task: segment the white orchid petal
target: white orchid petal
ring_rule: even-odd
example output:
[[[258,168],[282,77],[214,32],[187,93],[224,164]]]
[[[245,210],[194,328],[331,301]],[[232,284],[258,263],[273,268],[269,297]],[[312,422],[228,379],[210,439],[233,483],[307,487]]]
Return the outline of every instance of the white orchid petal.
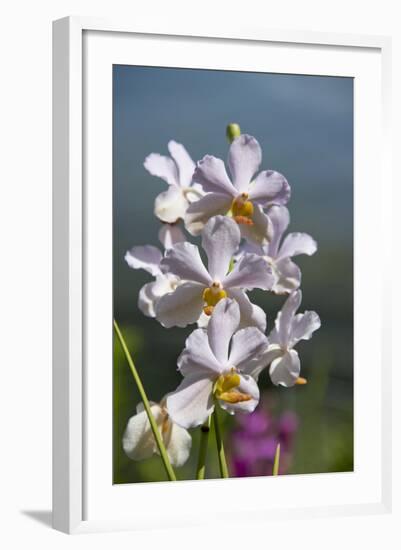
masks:
[[[240,224],[241,235],[249,241],[262,246],[266,245],[271,239],[272,235],[272,227],[271,222],[268,216],[264,213],[263,208],[259,205],[255,203],[252,218],[253,225]]]
[[[238,192],[247,192],[252,178],[258,169],[262,159],[262,152],[258,141],[253,137],[246,134],[242,134],[231,143],[228,155],[228,163],[232,177],[234,186]]]
[[[283,235],[287,228],[290,222],[290,215],[288,209],[284,206],[271,206],[267,211],[267,215],[271,223],[271,238],[269,244],[268,242],[266,253],[271,257],[276,259],[278,252]]]
[[[122,446],[128,457],[135,460],[142,460],[151,457],[156,450],[156,444],[147,414],[147,413],[139,408],[139,412],[130,418],[123,436]],[[151,410],[159,427],[163,419],[162,411],[159,405],[156,404],[151,407]]]
[[[187,339],[185,344],[185,348],[178,359],[177,364],[180,371],[184,376],[191,374],[203,374],[206,376],[211,376],[215,373],[220,374],[223,369],[223,366],[212,350],[210,346],[207,332],[204,329],[198,328],[191,333]]]
[[[204,287],[198,283],[186,282],[177,287],[174,292],[167,294],[159,299],[156,305],[156,318],[164,327],[169,328],[174,326],[183,327],[196,322],[201,314],[203,307],[203,293]]]
[[[224,299],[218,302],[214,309],[208,325],[207,333],[210,347],[218,361],[223,365],[227,363],[230,339],[239,326],[240,318],[240,312],[238,304],[234,300]]]
[[[320,318],[316,312],[312,311],[305,311],[304,313],[296,315],[293,320],[290,337],[291,342],[290,343],[292,347],[301,340],[309,340],[312,336],[313,332],[320,328],[321,324]]]
[[[161,193],[156,197],[154,207],[154,214],[162,221],[166,223],[174,223],[185,217],[185,214],[189,204],[180,188],[172,185],[167,191]]]
[[[163,433],[163,441],[165,445],[170,462],[173,467],[179,467],[185,464],[189,457],[192,444],[192,438],[188,431],[169,419],[167,428]]]
[[[231,197],[221,193],[209,193],[197,201],[191,203],[188,208],[184,220],[186,229],[193,235],[197,235],[200,234],[208,220],[214,216],[226,214],[230,208],[232,201]]]
[[[152,292],[152,287],[156,283],[152,282],[144,285],[140,290],[138,296],[138,301],[137,303],[140,310],[145,316],[155,318],[155,301]]]
[[[272,289],[275,294],[283,294],[290,293],[299,288],[301,281],[301,269],[289,258],[284,258],[275,262],[274,261],[273,270],[276,278],[275,283]]]
[[[184,280],[193,281],[203,284],[207,286],[212,282],[211,278],[202,261],[200,256],[198,247],[188,242],[182,242],[177,244],[170,249],[166,251],[165,256],[161,262],[160,266],[162,271],[165,273],[171,273],[179,277]]]
[[[240,384],[237,389],[238,391],[251,397],[249,400],[236,403],[230,403],[226,401],[219,400],[219,405],[230,414],[241,413],[250,413],[254,411],[259,402],[260,394],[258,386],[254,378],[248,375],[240,374]]]
[[[163,246],[165,250],[172,248],[176,244],[180,242],[185,242],[186,238],[184,234],[179,225],[173,224],[163,224],[160,229],[158,235],[159,240]]]
[[[246,374],[252,372],[255,368],[251,365],[267,351],[268,345],[268,339],[257,327],[248,327],[238,331],[233,337],[230,351],[229,364],[234,366]]]
[[[158,248],[150,245],[146,245],[144,246],[136,246],[127,251],[124,258],[129,266],[134,269],[142,269],[155,276],[161,273],[160,267],[160,263],[162,259],[162,254]]]
[[[172,292],[176,287],[179,281],[174,276],[158,275],[155,281],[145,284],[140,290],[138,297],[138,306],[142,313],[146,316],[154,318],[156,315],[156,307],[160,297]]]
[[[264,290],[270,290],[274,283],[274,277],[270,267],[263,258],[255,254],[244,254],[239,261],[235,264],[234,268],[225,278],[223,282],[224,288],[239,288],[251,289],[258,288]]]
[[[207,155],[198,163],[194,173],[193,180],[201,185],[205,192],[215,192],[224,194],[230,196],[231,200],[238,194],[235,188],[232,184],[227,174],[223,161],[213,156]]]
[[[172,159],[168,157],[155,153],[152,153],[145,159],[144,164],[145,169],[153,176],[159,177],[165,181],[170,185],[178,186],[178,174],[176,165]]]
[[[309,235],[305,233],[289,233],[285,238],[279,251],[278,257],[281,258],[290,257],[302,254],[312,255],[316,252],[317,248],[317,244],[315,240]]]
[[[231,259],[238,248],[241,238],[240,231],[237,224],[231,219],[224,216],[216,216],[208,221],[202,233],[202,246],[206,253],[208,258],[208,270],[212,279],[221,281],[227,273]]]
[[[259,357],[253,360],[243,368],[243,372],[253,377],[257,382],[259,376],[261,372],[271,364],[273,360],[283,355],[283,352],[280,346],[273,344],[274,345],[269,344],[265,352]]]
[[[285,387],[290,387],[294,385],[300,374],[300,362],[298,354],[295,350],[290,350],[283,355],[273,360],[269,371],[270,377],[274,385],[281,385]]]
[[[251,326],[254,326],[263,332],[265,332],[267,323],[266,315],[260,307],[251,303],[245,292],[241,289],[228,289],[228,297],[232,298],[238,303],[240,310],[240,323],[239,328],[243,328]]]
[[[271,204],[284,205],[289,201],[291,193],[290,187],[285,177],[281,174],[271,170],[260,172],[259,174],[255,179],[250,188],[249,199],[255,201],[264,206]]]
[[[189,187],[191,184],[192,178],[195,168],[195,164],[183,145],[172,140],[168,144],[168,149],[172,158],[173,158],[176,164],[178,175],[178,180],[181,187]]]
[[[287,347],[289,343],[291,335],[291,330],[294,317],[296,311],[300,305],[302,298],[302,294],[300,290],[297,290],[289,295],[281,310],[278,314],[275,322],[275,326],[280,343],[284,349]],[[269,336],[269,340],[271,340],[271,336]]]
[[[205,421],[213,411],[214,407],[212,392],[213,388],[213,380],[205,377],[196,373],[195,375],[186,376],[176,390],[167,396],[167,409],[171,419],[180,426],[186,429],[197,427]]]

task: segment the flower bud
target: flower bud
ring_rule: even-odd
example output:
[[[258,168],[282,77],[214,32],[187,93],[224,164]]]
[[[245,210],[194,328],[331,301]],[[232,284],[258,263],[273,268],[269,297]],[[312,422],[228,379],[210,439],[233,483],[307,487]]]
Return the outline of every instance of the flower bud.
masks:
[[[240,136],[241,135],[241,131],[240,126],[236,123],[231,123],[227,125],[226,131],[226,135],[229,142],[232,143],[234,139]]]

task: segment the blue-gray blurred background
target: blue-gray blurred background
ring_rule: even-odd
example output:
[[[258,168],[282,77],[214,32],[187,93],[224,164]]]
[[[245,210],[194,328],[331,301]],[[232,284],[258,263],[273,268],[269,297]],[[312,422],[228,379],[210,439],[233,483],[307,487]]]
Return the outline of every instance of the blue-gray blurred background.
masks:
[[[115,65],[113,71],[113,222],[114,314],[126,337],[149,397],[157,401],[179,384],[181,376],[176,371],[176,360],[183,347],[186,335],[193,329],[164,329],[155,320],[144,317],[136,305],[139,288],[151,278],[145,272],[130,270],[123,259],[125,251],[134,245],[147,244],[159,245],[157,238],[159,222],[153,215],[153,203],[156,195],[168,187],[163,181],[148,174],[143,166],[144,159],[151,152],[167,154],[167,144],[170,139],[183,143],[195,161],[210,153],[225,160],[228,149],[225,133],[226,124],[239,122],[242,132],[256,136],[263,150],[262,169],[274,169],[284,174],[292,186],[290,231],[308,232],[317,240],[319,248],[315,256],[295,258],[303,273],[303,302],[301,309],[317,310],[322,320],[322,326],[309,342],[302,342],[298,347],[302,364],[302,375],[308,379],[308,384],[290,389],[272,388],[267,375],[261,377],[265,406],[270,417],[277,419],[289,411],[297,421],[285,473],[302,473],[348,471],[353,469],[353,80],[349,78],[125,66]],[[158,457],[142,463],[134,463],[125,456],[121,447],[121,437],[128,419],[134,413],[139,397],[130,372],[117,342],[115,342],[114,373],[114,483],[124,483],[165,479]],[[268,313],[268,331],[284,299],[256,290],[251,297]],[[177,472],[180,479],[194,478],[198,433],[194,433],[193,453],[190,462]],[[224,417],[227,452],[234,464],[235,452],[230,446],[232,430],[236,429],[235,419]],[[209,477],[217,475],[214,455],[210,452]],[[264,472],[271,473],[267,454]],[[272,434],[280,440],[280,433]]]

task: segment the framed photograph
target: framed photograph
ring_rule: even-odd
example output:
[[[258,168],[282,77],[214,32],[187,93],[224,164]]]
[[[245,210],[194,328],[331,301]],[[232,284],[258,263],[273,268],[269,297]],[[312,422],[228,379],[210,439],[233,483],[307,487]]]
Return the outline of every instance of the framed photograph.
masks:
[[[69,533],[119,529],[141,529],[154,527],[154,502],[165,502],[158,527],[195,525],[237,517],[249,521],[331,514],[385,513],[391,506],[390,430],[392,405],[386,391],[391,374],[388,298],[385,294],[386,237],[391,231],[385,209],[391,193],[389,151],[390,38],[249,30],[216,32],[205,29],[151,28],[73,16],[54,22],[53,67],[54,107],[53,299],[54,455],[53,527]]]

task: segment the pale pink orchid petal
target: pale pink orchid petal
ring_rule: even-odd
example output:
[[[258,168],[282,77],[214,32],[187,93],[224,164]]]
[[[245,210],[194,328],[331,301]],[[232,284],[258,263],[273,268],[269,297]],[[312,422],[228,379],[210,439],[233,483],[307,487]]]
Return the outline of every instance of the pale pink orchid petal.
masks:
[[[273,262],[272,266],[273,272],[276,278],[274,285],[272,289],[276,294],[288,294],[299,288],[301,281],[301,269],[289,258],[283,258],[283,259]]]
[[[207,334],[210,347],[218,361],[224,366],[227,364],[229,347],[230,341],[234,333],[238,328],[240,320],[240,312],[238,304],[234,300],[223,299],[216,305],[208,325]]]
[[[156,452],[156,444],[147,414],[143,408],[143,407],[138,406],[136,415],[132,416],[129,420],[124,434],[122,443],[124,451],[130,459],[138,461],[149,458]],[[161,407],[157,404],[152,403],[151,410],[158,426],[162,424],[163,416]]]
[[[138,307],[145,316],[154,318],[156,315],[156,307],[159,300],[163,296],[173,291],[179,283],[179,281],[174,275],[165,275],[161,274],[156,277],[155,281],[145,284],[140,290],[138,297]]]
[[[300,374],[300,360],[298,354],[295,350],[289,350],[279,357],[273,360],[269,371],[270,377],[274,385],[280,385],[286,387],[294,386]]]
[[[314,254],[317,249],[317,244],[315,240],[309,235],[305,233],[298,233],[291,233],[286,236],[281,246],[278,254],[278,258],[292,257],[297,255],[304,254],[309,256]]]
[[[231,259],[239,247],[241,236],[238,226],[232,219],[224,216],[215,216],[208,221],[202,233],[202,247],[206,252],[208,259],[208,270],[212,279],[222,281],[228,271]]]
[[[321,324],[321,321],[317,313],[313,311],[306,311],[303,313],[297,314],[294,318],[292,324],[290,336],[290,345],[293,346],[301,340],[309,340],[312,336],[313,332],[320,328]]]
[[[187,282],[180,285],[172,292],[161,297],[156,304],[156,318],[164,327],[169,328],[174,326],[183,327],[196,322],[199,318],[203,309],[203,298],[202,296],[204,287],[201,284],[193,282]]]
[[[157,153],[152,153],[145,158],[144,165],[145,169],[152,175],[160,178],[167,182],[169,185],[178,186],[179,184],[178,174],[177,167],[175,163],[171,158],[161,155]]]
[[[302,299],[302,292],[299,290],[290,294],[277,316],[275,323],[275,327],[280,345],[284,348],[288,347],[291,335],[292,324],[294,319],[295,313],[299,307]],[[270,336],[268,340],[271,340]]]
[[[273,258],[277,257],[279,248],[282,240],[283,235],[287,228],[290,222],[290,215],[288,209],[284,206],[271,206],[267,211],[267,215],[271,223],[271,237],[270,241],[265,248],[265,253]]]
[[[167,424],[167,428],[163,431],[162,436],[170,462],[173,467],[180,467],[185,464],[188,459],[189,458],[192,444],[192,438],[188,431],[177,424],[169,420]],[[158,447],[155,452],[159,454]]]
[[[128,457],[136,461],[143,460],[149,458],[154,454],[159,454],[159,450],[146,412],[142,402],[137,407],[137,414],[131,417],[128,422],[122,441],[123,448]],[[183,465],[189,457],[192,443],[192,439],[190,435],[187,431],[171,421],[167,416],[167,412],[161,405],[151,402],[151,410],[164,443],[171,464],[175,467],[179,467]]]
[[[255,362],[266,352],[269,344],[266,336],[257,327],[247,327],[236,332],[233,337],[231,347],[229,359],[229,363],[235,365],[242,373],[250,374],[254,369]]]
[[[194,428],[203,424],[214,410],[214,404],[212,392],[213,388],[213,380],[204,376],[203,374],[190,374],[184,378],[176,390],[168,395],[166,404],[169,415],[173,421],[183,428],[187,429]]]
[[[178,176],[178,181],[181,187],[189,187],[192,181],[192,177],[195,169],[195,164],[187,151],[183,145],[171,139],[168,144],[168,149],[171,156],[175,160]]]
[[[194,281],[207,286],[213,281],[210,276],[204,265],[200,256],[198,247],[188,242],[182,242],[177,244],[170,249],[166,251],[165,256],[161,262],[161,270],[165,273],[171,273],[184,280]]]
[[[220,374],[223,369],[220,359],[212,348],[209,342],[208,333],[203,329],[200,328],[195,330],[190,334],[185,343],[185,348],[178,359],[177,364],[180,371],[183,376],[193,373],[209,376],[214,373]]]
[[[272,271],[263,258],[255,254],[244,254],[235,265],[233,270],[224,278],[223,283],[224,288],[242,288],[250,290],[251,289],[258,288],[264,290],[270,290],[274,283],[274,279]]]
[[[233,140],[228,153],[228,164],[232,178],[233,185],[239,193],[248,192],[248,189],[254,175],[257,171],[260,165],[262,158],[262,152],[258,141],[252,136],[245,134],[241,134],[240,136]]]
[[[166,223],[175,223],[180,219],[184,219],[188,206],[188,202],[183,193],[180,187],[174,186],[170,186],[168,190],[161,193],[156,197],[154,205],[154,213],[157,218]]]
[[[232,197],[221,193],[209,193],[197,201],[190,204],[186,212],[184,219],[185,227],[191,234],[195,236],[200,234],[208,220],[214,216],[219,215],[225,215],[230,208],[232,201]]]
[[[158,248],[150,245],[145,245],[143,246],[136,246],[127,251],[124,258],[128,265],[133,269],[142,269],[154,276],[161,274],[160,263],[162,259],[162,254]]]
[[[264,206],[273,205],[284,205],[289,201],[291,194],[291,189],[285,177],[276,171],[268,170],[266,171],[262,171],[254,180],[249,189],[249,199],[258,203]]]
[[[246,328],[244,327],[254,326],[263,332],[265,332],[267,323],[265,312],[258,306],[251,303],[247,295],[244,290],[230,288],[227,293],[229,298],[233,299],[238,303],[240,310],[240,323],[239,328]]]
[[[291,193],[291,189],[287,181],[283,175],[273,170],[263,170],[254,180],[249,188],[249,200],[254,201],[263,206],[266,206],[272,204],[286,204],[290,199]]]
[[[186,238],[182,230],[179,225],[173,224],[163,224],[160,229],[158,235],[159,240],[162,244],[165,250],[171,249],[174,245],[180,242],[185,242]]]
[[[193,176],[193,180],[201,185],[205,193],[206,192],[214,192],[221,193],[233,198],[237,195],[237,191],[231,182],[227,174],[225,166],[222,160],[210,155],[206,155],[202,160],[198,162]]]

